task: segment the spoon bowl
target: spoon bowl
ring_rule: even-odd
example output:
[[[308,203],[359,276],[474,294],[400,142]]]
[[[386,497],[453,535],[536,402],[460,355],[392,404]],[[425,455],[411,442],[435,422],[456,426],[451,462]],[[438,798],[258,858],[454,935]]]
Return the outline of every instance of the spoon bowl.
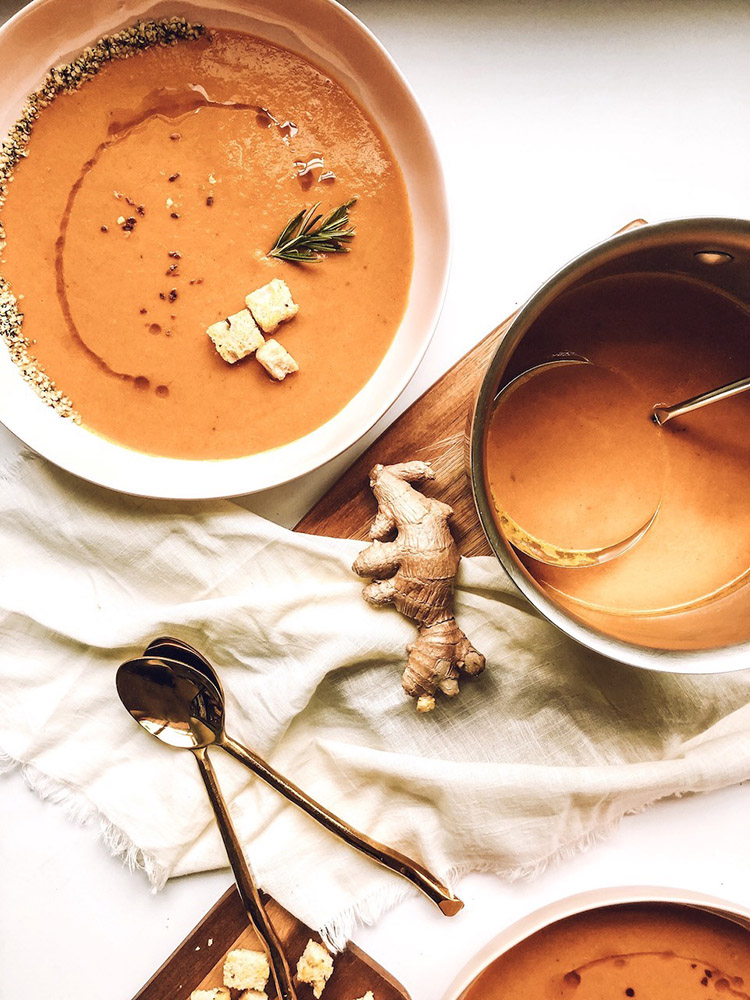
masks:
[[[181,749],[205,748],[222,740],[224,729],[224,704],[222,696],[213,683],[191,665],[176,660],[145,656],[125,662],[117,671],[116,684],[120,700],[137,723],[150,734],[169,746]]]
[[[144,651],[143,656],[176,661],[190,666],[199,671],[216,689],[223,699],[224,695],[222,684],[217,672],[207,658],[197,649],[183,640],[169,636],[161,636],[151,641]]]

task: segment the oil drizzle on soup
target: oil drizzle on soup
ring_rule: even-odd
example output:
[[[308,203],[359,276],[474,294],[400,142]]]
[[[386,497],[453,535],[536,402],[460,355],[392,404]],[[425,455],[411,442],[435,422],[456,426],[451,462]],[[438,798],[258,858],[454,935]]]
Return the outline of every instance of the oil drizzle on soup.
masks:
[[[7,240],[2,271],[16,295],[22,294],[23,330],[39,363],[73,401],[85,425],[103,436],[144,452],[183,458],[225,458],[256,453],[297,439],[334,417],[368,381],[388,350],[407,305],[413,260],[412,222],[402,173],[381,133],[341,85],[300,56],[239,32],[213,30],[204,39],[143,50],[127,60],[108,63],[77,91],[59,96],[36,120],[26,159],[17,166],[2,215]],[[253,358],[229,367],[215,352],[205,328],[244,307],[244,295],[277,276],[286,280],[300,309],[297,317],[274,334],[298,361],[301,370],[282,384],[272,383]],[[356,196],[351,218],[358,232],[349,254],[333,255],[317,266],[293,266],[264,256],[290,217],[317,200],[326,211]],[[325,168],[299,173],[313,150],[320,151]]]

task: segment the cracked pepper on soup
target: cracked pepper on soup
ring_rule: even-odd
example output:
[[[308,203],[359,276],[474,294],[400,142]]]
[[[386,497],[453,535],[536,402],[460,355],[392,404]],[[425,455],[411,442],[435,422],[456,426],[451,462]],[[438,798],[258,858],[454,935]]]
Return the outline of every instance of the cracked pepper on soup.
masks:
[[[249,35],[229,30],[210,30],[177,19],[140,23],[87,48],[74,62],[52,71],[28,102],[0,153],[1,213],[0,332],[23,375],[51,406],[108,439],[142,452],[189,459],[226,458],[252,454],[296,440],[333,418],[369,380],[386,354],[406,310],[413,262],[412,222],[402,173],[380,131],[342,86],[303,57]]]

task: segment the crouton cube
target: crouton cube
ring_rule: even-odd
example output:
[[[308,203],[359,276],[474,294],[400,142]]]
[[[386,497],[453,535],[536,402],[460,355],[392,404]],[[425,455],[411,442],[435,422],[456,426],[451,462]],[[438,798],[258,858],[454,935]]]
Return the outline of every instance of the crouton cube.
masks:
[[[297,363],[284,347],[273,338],[268,338],[256,352],[256,358],[272,377],[280,381],[284,379],[287,375],[298,371],[299,367]]]
[[[299,981],[311,985],[315,997],[319,1000],[328,981],[333,972],[333,959],[324,947],[319,943],[310,938],[297,965],[297,976]]]
[[[231,995],[228,989],[222,987],[203,990],[201,989],[192,991],[190,995],[190,1000],[230,1000]]]
[[[225,320],[215,323],[208,328],[207,332],[218,352],[225,361],[232,364],[253,353],[264,344],[264,338],[248,310],[244,309],[239,312],[230,316]]]
[[[268,996],[265,992],[261,992],[251,989],[243,991],[238,995],[237,1000],[268,1000]]]
[[[298,311],[298,305],[294,303],[289,288],[283,280],[274,278],[267,284],[247,295],[245,301],[257,324],[266,333],[273,333],[280,323],[292,319]]]
[[[263,952],[246,949],[236,949],[228,952],[225,960],[223,970],[223,980],[225,986],[238,989],[249,989],[263,993],[269,977],[270,970],[267,958]]]

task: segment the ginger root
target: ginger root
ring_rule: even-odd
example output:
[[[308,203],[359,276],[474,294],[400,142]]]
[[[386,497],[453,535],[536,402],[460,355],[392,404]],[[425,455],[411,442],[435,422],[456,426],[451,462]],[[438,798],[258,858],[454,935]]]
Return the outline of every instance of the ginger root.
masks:
[[[363,597],[374,606],[393,604],[401,614],[414,620],[418,627],[417,638],[407,647],[408,659],[402,680],[405,693],[417,699],[417,711],[426,712],[434,708],[437,690],[452,698],[459,693],[458,679],[461,672],[471,675],[482,673],[486,659],[471,644],[456,622],[453,611],[453,588],[460,557],[448,525],[453,509],[446,504],[423,495],[409,484],[433,480],[436,476],[429,463],[413,461],[390,466],[376,465],[370,472],[370,484],[378,504],[378,511],[370,530],[371,544],[359,554],[352,567],[358,575],[373,579],[363,590]]]

